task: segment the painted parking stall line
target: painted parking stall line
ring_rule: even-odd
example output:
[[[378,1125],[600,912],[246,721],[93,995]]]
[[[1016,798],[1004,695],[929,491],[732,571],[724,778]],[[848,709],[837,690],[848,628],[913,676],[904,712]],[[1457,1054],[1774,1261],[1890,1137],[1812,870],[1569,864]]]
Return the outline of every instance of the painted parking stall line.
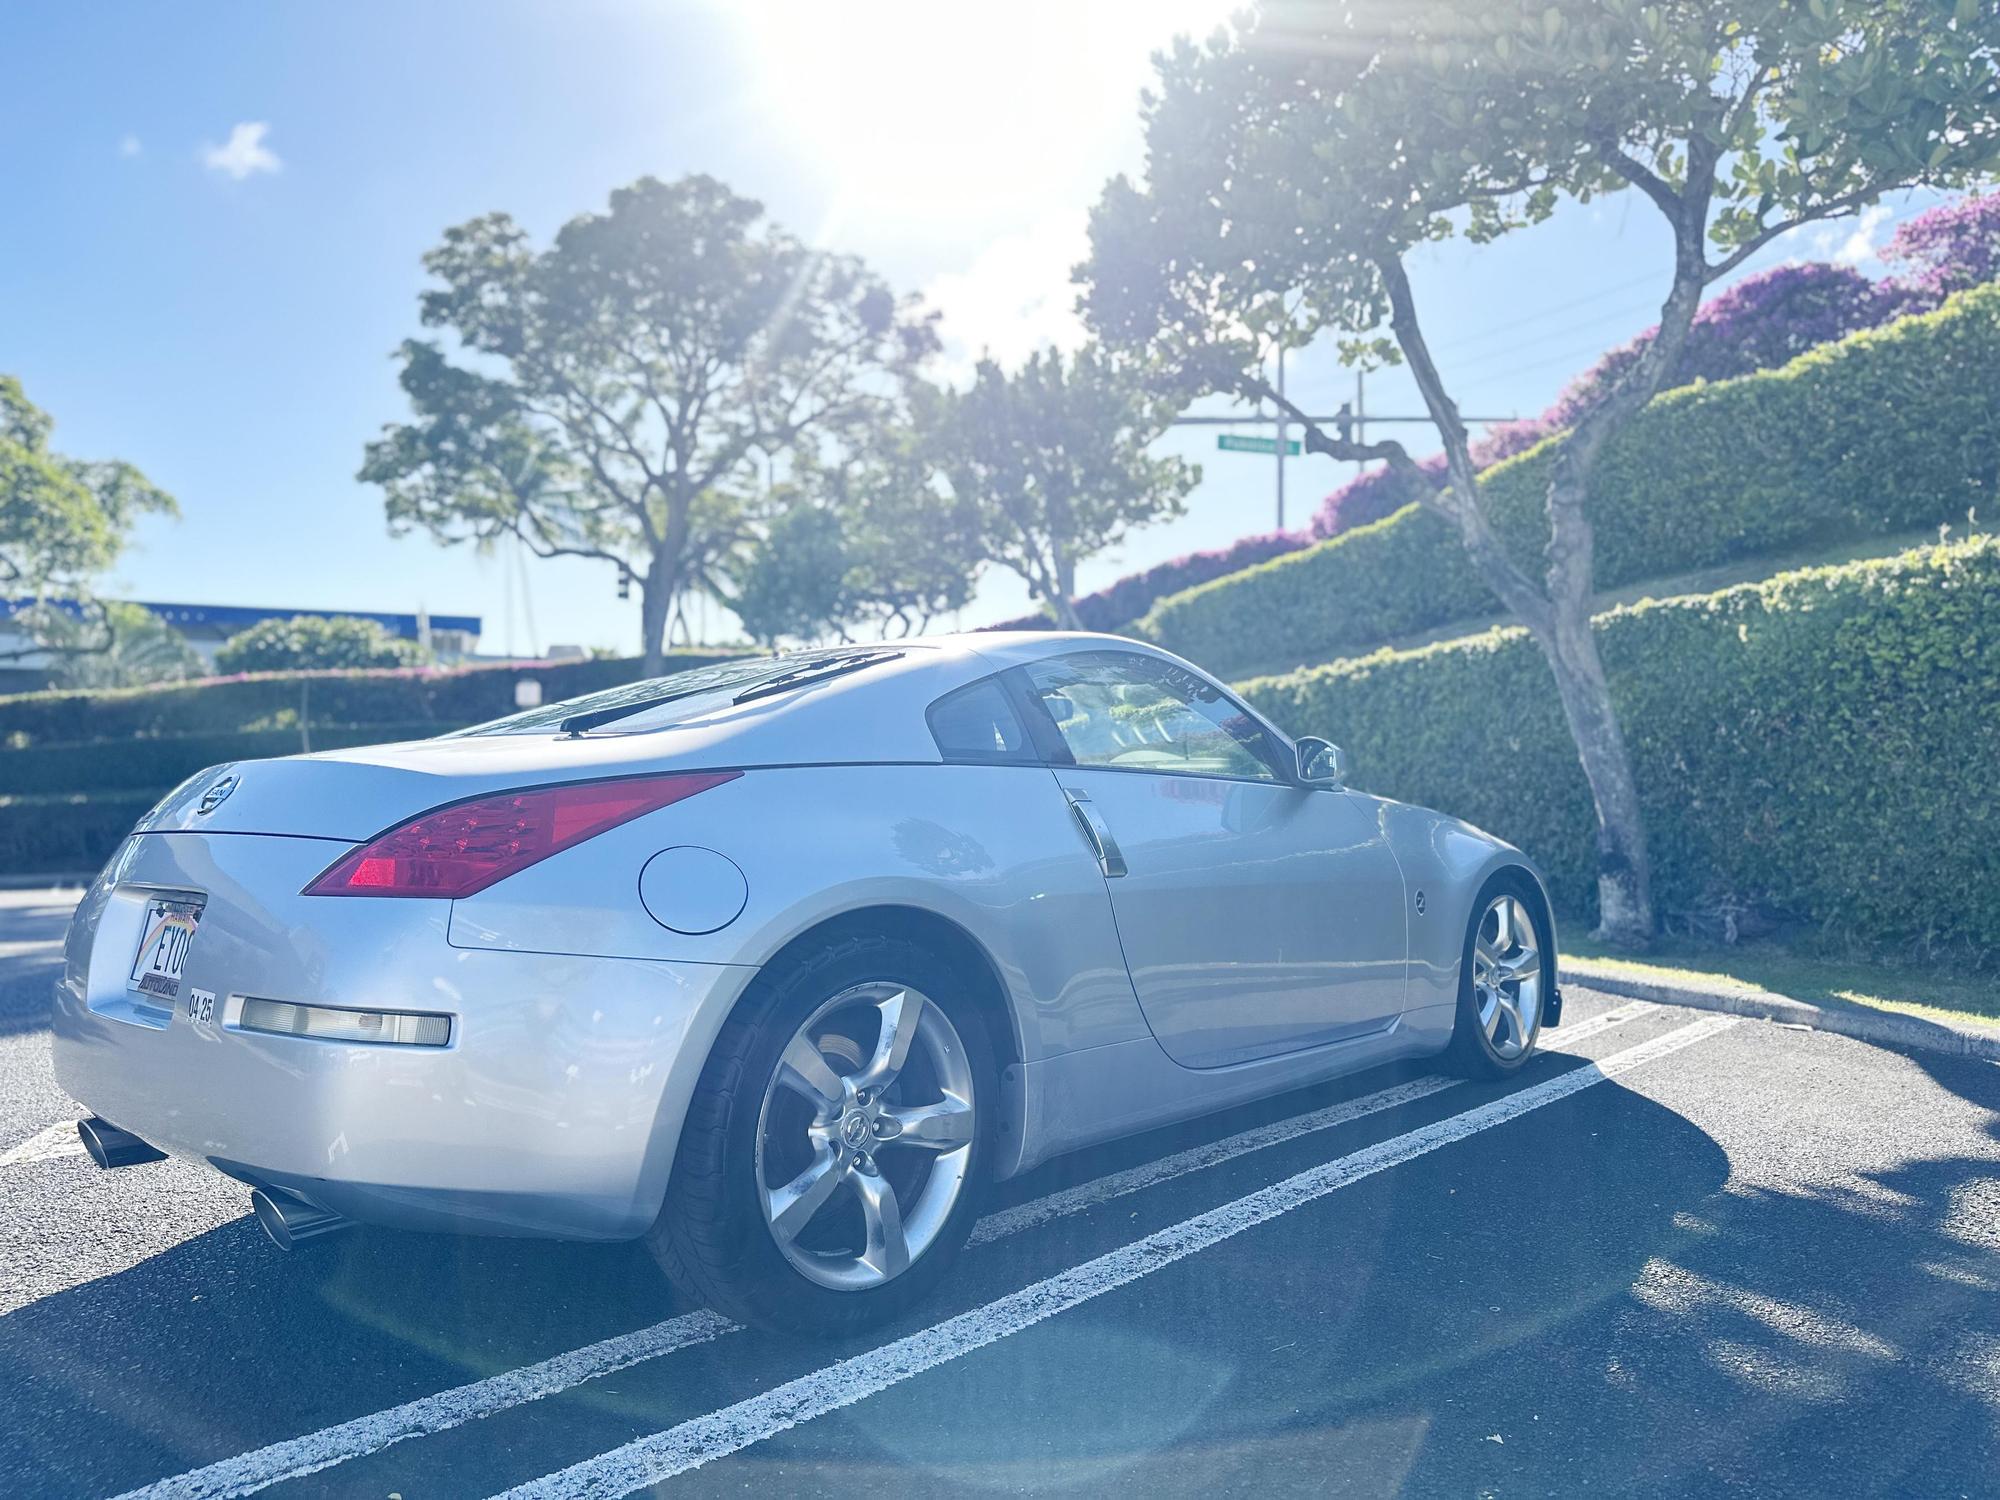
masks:
[[[613,1500],[712,1462],[962,1357],[1359,1181],[1541,1108],[1679,1051],[1738,1024],[1735,1017],[1717,1016],[1697,1021],[1593,1063],[1318,1166],[1152,1234],[1013,1293],[864,1354],[838,1362],[757,1395],[508,1490],[500,1500]]]
[[[126,1492],[116,1500],[224,1500],[368,1456],[406,1440],[437,1434],[735,1331],[741,1327],[704,1309],[521,1367],[227,1459]],[[1247,1130],[993,1213],[977,1223],[969,1240],[974,1246],[1005,1238],[1236,1157],[1396,1108],[1462,1084],[1461,1078],[1429,1075],[1305,1114]],[[1634,1001],[1562,1029],[1562,1041],[1569,1046],[1659,1009],[1652,1002]]]
[[[987,1243],[1090,1208],[1196,1170],[1421,1100],[1463,1084],[1463,1078],[1429,1075],[1323,1108],[1218,1139],[988,1215],[976,1225],[969,1239],[970,1246]],[[1632,1002],[1566,1029],[1562,1042],[1572,1045],[1658,1008],[1650,1002]]]

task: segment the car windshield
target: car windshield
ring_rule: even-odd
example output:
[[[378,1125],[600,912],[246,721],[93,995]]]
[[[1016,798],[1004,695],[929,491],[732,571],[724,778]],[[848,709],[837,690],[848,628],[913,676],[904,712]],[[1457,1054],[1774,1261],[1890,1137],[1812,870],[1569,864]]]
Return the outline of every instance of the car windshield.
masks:
[[[643,733],[689,722],[753,696],[767,696],[877,664],[903,654],[899,651],[848,649],[737,658],[640,681],[532,709],[459,731],[447,738],[597,731]]]

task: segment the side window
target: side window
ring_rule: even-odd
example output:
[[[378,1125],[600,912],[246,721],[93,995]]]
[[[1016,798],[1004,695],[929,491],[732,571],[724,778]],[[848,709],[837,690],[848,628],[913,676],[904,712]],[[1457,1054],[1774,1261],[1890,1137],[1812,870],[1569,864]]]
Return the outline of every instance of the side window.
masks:
[[[1032,662],[1024,670],[1078,765],[1283,782],[1281,753],[1267,732],[1211,681],[1160,659],[1129,652],[1099,650]]]
[[[1038,760],[1020,717],[998,679],[991,676],[954,691],[933,702],[927,711],[927,720],[942,757],[948,762],[1031,764]]]

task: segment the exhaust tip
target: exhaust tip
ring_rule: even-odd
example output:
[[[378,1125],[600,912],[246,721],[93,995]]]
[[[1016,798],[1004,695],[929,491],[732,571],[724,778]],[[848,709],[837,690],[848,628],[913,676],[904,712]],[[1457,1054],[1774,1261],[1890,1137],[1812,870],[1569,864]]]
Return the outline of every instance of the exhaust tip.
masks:
[[[279,1247],[288,1251],[296,1249],[301,1242],[351,1227],[354,1221],[314,1205],[295,1195],[279,1189],[253,1188],[251,1203],[256,1218],[271,1240]]]
[[[100,1168],[115,1169],[166,1159],[164,1153],[138,1137],[95,1116],[77,1121],[77,1131],[88,1155]]]

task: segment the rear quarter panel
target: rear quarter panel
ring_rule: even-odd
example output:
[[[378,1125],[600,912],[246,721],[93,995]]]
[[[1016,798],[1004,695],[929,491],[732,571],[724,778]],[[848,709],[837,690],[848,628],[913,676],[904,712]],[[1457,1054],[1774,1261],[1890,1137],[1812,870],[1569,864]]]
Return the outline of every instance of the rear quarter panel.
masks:
[[[454,946],[760,966],[806,929],[842,913],[873,906],[915,906],[957,923],[987,951],[1008,993],[1013,1046],[1022,1060],[1149,1036],[1126,972],[1102,878],[1049,771],[1041,768],[931,764],[763,768],[587,841],[453,906],[448,939]],[[748,897],[741,915],[721,930],[696,936],[673,931],[650,916],[640,897],[639,874],[653,854],[676,845],[714,849],[742,870]]]

